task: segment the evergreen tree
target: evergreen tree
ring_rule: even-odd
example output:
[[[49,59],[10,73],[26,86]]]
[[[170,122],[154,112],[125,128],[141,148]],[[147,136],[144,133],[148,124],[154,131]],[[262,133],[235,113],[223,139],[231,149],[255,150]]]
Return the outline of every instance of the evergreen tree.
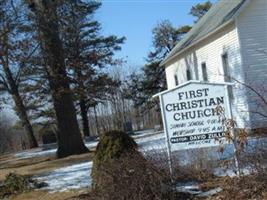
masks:
[[[124,42],[125,38],[119,38],[115,36],[111,36],[105,37],[100,35],[100,24],[94,20],[93,16],[95,12],[101,5],[99,2],[92,1],[70,0],[64,2],[64,6],[62,6],[60,11],[62,13],[60,26],[61,30],[67,65],[72,84],[76,97],[78,103],[83,126],[83,132],[85,136],[90,136],[88,118],[87,114],[90,107],[95,107],[100,102],[106,99],[109,91],[110,85],[115,85],[118,83],[101,70],[108,66],[117,64],[119,62],[115,59],[113,59],[114,52],[120,50],[120,45]]]
[[[41,46],[43,58],[45,63],[45,69],[49,83],[49,88],[50,88],[57,121],[58,131],[58,148],[57,153],[58,157],[64,157],[70,155],[84,153],[88,151],[83,142],[79,128],[73,98],[73,94],[70,88],[70,82],[67,73],[63,48],[63,43],[60,34],[58,12],[58,7],[61,1],[43,0],[28,0],[27,2],[33,14]]]
[[[53,101],[51,96],[49,84],[46,73],[44,69],[44,65],[42,62],[42,58],[37,54],[32,57],[28,62],[28,66],[21,72],[20,89],[25,100],[26,107],[33,125],[45,126],[56,125],[56,117],[55,112],[53,108]]]
[[[189,14],[197,18],[196,22],[200,20],[206,13],[211,7],[212,5],[213,4],[209,1],[208,1],[204,3],[200,3],[192,7]]]
[[[188,32],[192,28],[189,26],[183,26],[179,28],[174,28],[170,21],[165,20],[160,23],[152,30],[153,38],[153,50],[149,52],[147,60],[147,64],[142,68],[143,75],[137,75],[135,74],[129,77],[130,78],[129,82],[134,84],[130,86],[130,91],[128,97],[133,98],[135,102],[139,105],[143,107],[143,111],[148,110],[156,106],[158,106],[158,102],[156,100],[152,100],[151,97],[155,94],[166,89],[167,87],[165,77],[165,68],[160,66],[160,62],[167,56],[177,43],[177,42],[181,40],[184,34]],[[137,95],[137,87],[139,91],[139,95]]]
[[[142,70],[143,75],[138,77],[135,75],[128,77],[131,79],[128,81],[134,85],[129,86],[130,90],[128,97],[134,99],[140,105],[145,109],[142,110],[150,109],[153,107],[158,106],[157,100],[152,100],[151,96],[163,90],[167,89],[165,77],[165,68],[160,66],[161,61],[166,57],[175,46],[183,37],[186,33],[190,31],[191,27],[187,25],[182,27],[176,28],[172,25],[170,21],[164,20],[155,27],[152,31],[152,38],[153,50],[148,53],[147,62]],[[198,18],[198,20],[209,10],[212,5],[209,1],[203,4],[198,4],[192,7],[190,14]],[[138,86],[135,79],[140,80]],[[139,95],[137,95],[137,88],[139,88]]]

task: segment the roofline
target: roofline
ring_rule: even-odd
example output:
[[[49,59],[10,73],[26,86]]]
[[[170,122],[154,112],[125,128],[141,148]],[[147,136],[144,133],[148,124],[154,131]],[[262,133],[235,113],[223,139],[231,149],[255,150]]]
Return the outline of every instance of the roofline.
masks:
[[[245,0],[245,1],[238,10],[233,17],[235,19],[236,21],[236,19],[240,14],[248,5],[251,1],[252,0]]]
[[[223,24],[214,30],[203,37],[199,39],[193,43],[188,46],[184,48],[180,51],[173,55],[167,59],[162,61],[160,64],[161,67],[165,65],[167,63],[174,59],[176,57],[180,55],[192,47],[196,45],[202,41],[206,39],[212,35],[219,31],[226,26],[232,23],[233,21],[234,23],[234,19],[231,19],[231,20],[224,24]]]
[[[252,0],[243,0],[245,1],[238,10],[233,16],[231,20],[228,22],[218,27],[213,31],[209,33],[205,36],[199,39],[193,43],[186,47],[182,50],[173,55],[167,59],[162,61],[160,64],[161,68],[162,67],[170,61],[176,57],[180,55],[186,51],[187,50],[194,46],[205,39],[213,34],[214,34],[221,29],[226,26],[230,24],[231,23],[236,21],[236,19],[245,8],[251,1]]]
[[[210,82],[195,80],[190,80],[171,89],[165,90],[156,94],[151,97],[154,98],[169,92],[174,90],[185,86],[189,84],[196,83],[200,84],[198,83],[209,85],[234,85],[234,83],[226,82]]]

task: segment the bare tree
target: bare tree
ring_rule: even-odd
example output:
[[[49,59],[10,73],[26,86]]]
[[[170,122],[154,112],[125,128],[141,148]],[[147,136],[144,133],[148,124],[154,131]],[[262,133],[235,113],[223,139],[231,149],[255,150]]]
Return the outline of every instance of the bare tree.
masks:
[[[25,26],[23,15],[24,9],[20,2],[17,2],[17,6],[15,7],[12,0],[6,0],[0,2],[0,66],[0,91],[5,92],[11,95],[15,105],[15,110],[28,136],[29,144],[29,148],[33,148],[38,146],[37,140],[34,135],[33,129],[31,124],[27,113],[25,104],[19,90],[19,84],[20,72],[24,66],[26,61],[32,54],[36,50],[29,43],[29,39],[25,37],[25,32],[20,31],[20,27]]]

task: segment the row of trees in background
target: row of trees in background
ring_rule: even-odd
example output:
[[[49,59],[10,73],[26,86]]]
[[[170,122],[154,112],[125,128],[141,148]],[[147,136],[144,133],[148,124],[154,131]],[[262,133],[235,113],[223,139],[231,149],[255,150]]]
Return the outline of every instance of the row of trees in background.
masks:
[[[70,0],[66,1],[38,1],[5,0],[0,2],[0,59],[1,63],[0,82],[1,91],[4,95],[2,100],[8,100],[12,98],[16,112],[22,125],[27,133],[30,148],[38,146],[38,144],[34,135],[32,123],[50,124],[55,122],[58,141],[58,157],[86,152],[87,150],[83,143],[76,114],[78,110],[83,122],[84,135],[89,135],[88,120],[87,113],[89,108],[95,106],[101,101],[108,97],[109,88],[116,86],[117,82],[108,75],[103,68],[117,64],[119,61],[113,58],[114,52],[118,50],[125,39],[114,36],[103,37],[100,33],[100,24],[93,19],[94,12],[100,7],[100,3],[93,1]]]
[[[160,64],[164,58],[168,55],[178,42],[181,41],[184,35],[191,30],[192,26],[186,25],[177,28],[172,25],[170,21],[164,20],[157,25],[152,31],[152,35],[153,49],[148,53],[145,66],[142,68],[141,73],[135,73],[131,74],[128,81],[129,83],[129,97],[133,100],[135,107],[141,108],[141,112],[144,113],[152,109],[159,110],[159,105],[157,99],[150,98],[155,94],[167,89],[167,85],[165,77],[165,69],[162,65],[161,67]],[[202,18],[207,11],[211,8],[212,4],[210,1],[208,1],[202,4],[198,4],[192,7],[189,14],[196,18],[196,22]]]
[[[50,128],[54,125],[58,141],[58,156],[60,157],[87,152],[88,151],[84,144],[79,126],[80,120],[84,136],[90,136],[94,134],[113,129],[123,129],[126,122],[132,121],[136,130],[148,126],[152,127],[160,122],[157,102],[151,100],[152,95],[167,88],[164,76],[164,68],[158,65],[162,60],[191,27],[185,26],[176,29],[167,21],[160,22],[153,30],[153,43],[154,49],[148,54],[147,63],[143,68],[141,73],[133,73],[129,76],[125,76],[123,70],[109,70],[116,66],[123,66],[124,62],[120,59],[114,58],[115,52],[121,50],[121,45],[125,42],[125,37],[109,36],[100,35],[101,25],[94,18],[94,14],[100,8],[101,3],[94,1],[72,0],[1,0],[0,5],[0,91],[2,104],[9,104],[11,100],[21,125],[26,132],[28,149],[38,146],[34,127]],[[209,8],[211,3],[197,5],[191,9],[191,14],[199,19]]]

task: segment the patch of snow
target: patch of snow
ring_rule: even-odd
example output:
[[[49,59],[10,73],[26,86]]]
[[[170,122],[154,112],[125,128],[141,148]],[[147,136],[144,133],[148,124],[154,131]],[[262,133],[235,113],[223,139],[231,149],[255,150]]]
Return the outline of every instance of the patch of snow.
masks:
[[[194,195],[196,195],[198,197],[207,197],[212,196],[222,191],[222,188],[219,187],[208,191],[204,192],[200,189],[198,183],[196,182],[187,182],[185,183],[177,183],[176,187],[176,191],[179,192],[188,193]]]
[[[161,140],[165,141],[165,137],[164,133],[160,133],[156,134],[150,135],[146,137],[143,137],[135,139],[136,142],[140,144],[147,142],[152,142],[156,140]]]
[[[225,169],[223,168],[215,168],[213,174],[216,176],[222,177],[226,176],[233,177],[237,176],[237,172],[236,169],[232,168]],[[243,176],[244,175],[251,175],[249,174],[253,173],[253,169],[249,168],[251,167],[245,167],[247,168],[240,169],[240,170]]]
[[[214,195],[222,191],[223,189],[219,187],[214,189],[213,189],[206,192],[201,193],[195,196],[199,197],[203,197],[201,198],[205,197],[209,197]]]
[[[98,142],[99,141],[89,141],[91,142],[87,142],[86,141],[85,146],[90,149],[92,148],[95,148],[97,146]]]
[[[15,155],[15,156],[20,158],[23,159],[37,157],[43,157],[48,156],[55,155],[57,150],[57,147],[52,148],[54,149],[46,149],[44,150],[40,148],[32,150],[31,150],[20,152],[16,154]],[[98,141],[89,141],[91,142],[86,142],[85,144],[89,149],[92,148],[96,147],[98,143]]]
[[[39,150],[33,150],[25,151],[15,154],[15,156],[23,159],[25,158],[40,157],[48,156],[53,154],[57,154],[56,153],[57,150],[55,149],[45,150],[45,151],[41,149],[37,149]]]
[[[198,183],[194,182],[187,182],[185,183],[177,183],[176,187],[176,191],[181,192],[188,193],[194,195],[196,195],[198,197],[209,197],[214,195],[222,191],[222,188],[219,187],[208,191],[204,192],[200,189]]]
[[[42,188],[50,191],[53,192],[59,191],[60,192],[72,189],[77,189],[89,187],[91,184],[91,175],[90,177],[93,162],[85,162],[83,163],[77,164],[57,169],[50,173],[46,175],[39,177],[35,178],[39,181],[45,182],[49,185],[46,187]]]
[[[187,193],[195,195],[198,194],[202,193],[202,192],[199,187],[197,183],[193,182],[187,182],[185,183],[178,183],[176,186],[176,191],[179,192]]]
[[[139,149],[143,152],[156,151],[160,151],[164,150],[165,151],[167,150],[166,146],[165,137],[164,133],[161,132],[161,133],[156,134],[141,138],[135,139],[135,140],[138,144]]]
[[[37,149],[20,152],[14,155],[17,157],[23,159],[35,157],[43,157],[48,156],[55,155],[57,150],[55,145],[55,147],[51,149],[45,149],[39,148]],[[147,136],[149,137],[140,138],[136,139],[136,142],[142,146],[147,146],[149,151],[150,150],[152,149],[151,144],[155,144],[155,146],[159,146],[160,150],[162,147],[163,149],[162,144],[165,139],[164,138],[164,134],[160,133],[162,134],[158,134]],[[97,147],[98,141],[89,141],[84,144],[90,149],[93,148]],[[147,130],[140,135],[144,136],[148,134],[151,133],[151,130]],[[158,140],[159,145],[156,144],[156,140]],[[157,149],[159,148],[154,148]]]
[[[154,133],[154,129],[145,129],[147,130],[135,131],[133,137],[141,137],[149,134]]]
[[[91,179],[90,175],[92,166],[92,162],[86,162],[82,163],[73,165],[62,168],[57,169],[48,174],[41,176],[36,179],[46,182],[49,186],[45,189],[52,191],[63,191],[71,189],[76,189],[88,187],[91,185]],[[151,152],[153,155],[153,152],[159,153],[166,152],[166,146],[165,137],[164,133],[155,134],[151,134],[151,131],[141,132],[140,135],[144,135],[144,137],[135,139],[139,146],[139,150],[145,154]],[[217,153],[218,147],[208,148],[202,152],[207,158],[214,159],[225,159],[230,158],[233,154],[233,145],[226,145],[225,150],[223,154]],[[199,150],[198,149],[194,149],[190,151],[181,151],[173,152],[172,155],[179,159],[179,163],[183,165],[189,164],[194,161]],[[23,152],[16,154],[17,156],[22,157],[32,157],[52,154],[56,154],[56,149],[52,149],[43,151],[40,149],[35,151]],[[233,169],[224,170],[221,168],[217,168],[214,172],[215,175],[220,176],[237,176]],[[181,185],[176,188],[184,192],[190,191],[195,194],[199,192],[196,185]],[[93,148],[97,146],[98,141],[90,141],[85,143],[88,148]],[[252,149],[258,144],[257,139],[252,139],[249,143]],[[248,174],[252,171],[250,169],[246,169],[242,171],[244,174]]]

